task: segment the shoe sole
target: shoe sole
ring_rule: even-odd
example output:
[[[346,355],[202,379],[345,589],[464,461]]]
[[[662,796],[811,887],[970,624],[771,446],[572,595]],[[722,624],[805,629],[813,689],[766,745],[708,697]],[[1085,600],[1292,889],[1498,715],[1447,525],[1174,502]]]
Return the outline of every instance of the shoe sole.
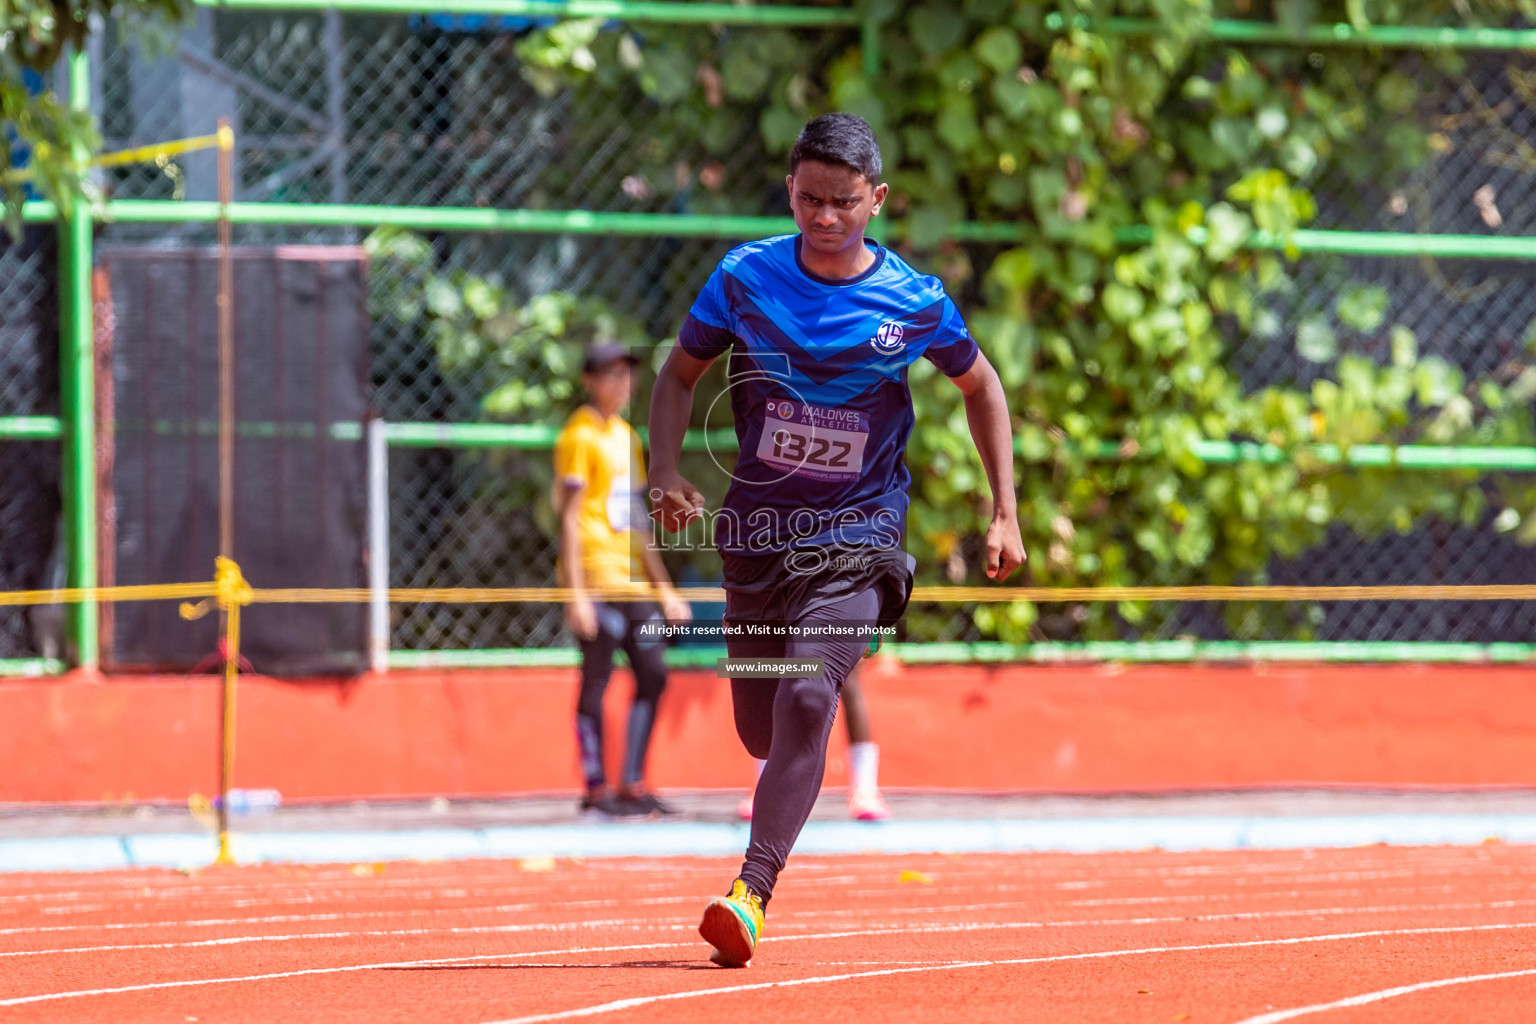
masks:
[[[710,960],[722,966],[744,967],[749,963],[754,952],[754,946],[749,929],[725,897],[715,897],[706,907],[699,929],[700,936],[715,949]]]

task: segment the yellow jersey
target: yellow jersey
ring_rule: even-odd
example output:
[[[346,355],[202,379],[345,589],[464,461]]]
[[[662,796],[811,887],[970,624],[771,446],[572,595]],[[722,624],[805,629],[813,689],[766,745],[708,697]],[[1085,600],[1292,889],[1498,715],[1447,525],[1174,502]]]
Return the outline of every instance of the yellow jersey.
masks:
[[[554,455],[556,507],[561,508],[561,491],[571,484],[581,484],[582,490],[572,499],[580,502],[577,514],[584,580],[588,587],[614,586],[643,580],[634,553],[646,515],[641,490],[644,484],[644,464],[639,436],[621,416],[614,415],[605,422],[594,408],[586,404],[571,415],[555,441]]]

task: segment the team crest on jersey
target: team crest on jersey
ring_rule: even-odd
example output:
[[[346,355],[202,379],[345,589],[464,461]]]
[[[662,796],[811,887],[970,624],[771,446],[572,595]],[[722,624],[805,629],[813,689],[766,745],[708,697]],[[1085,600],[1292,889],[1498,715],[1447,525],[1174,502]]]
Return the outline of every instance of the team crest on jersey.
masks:
[[[879,328],[873,342],[874,347],[883,352],[894,352],[902,348],[904,331],[901,324],[895,321],[885,321]]]

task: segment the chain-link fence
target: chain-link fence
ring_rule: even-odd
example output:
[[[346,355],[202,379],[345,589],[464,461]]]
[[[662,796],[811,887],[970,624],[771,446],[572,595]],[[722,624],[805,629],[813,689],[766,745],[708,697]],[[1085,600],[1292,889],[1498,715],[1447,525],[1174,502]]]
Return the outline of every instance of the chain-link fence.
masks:
[[[778,161],[766,155],[755,117],[722,117],[710,125],[711,149],[670,129],[658,106],[638,92],[582,86],[540,91],[525,78],[514,48],[529,19],[405,18],[202,10],[193,28],[160,53],[109,40],[96,79],[102,131],[109,149],[204,133],[219,113],[235,113],[237,198],[260,201],[762,215],[786,213]],[[1321,199],[1315,227],[1353,230],[1535,234],[1536,62],[1521,54],[1402,58],[1405,102],[1429,131],[1430,157],[1408,172],[1376,165],[1371,151],[1332,161],[1308,184]],[[1382,323],[1411,328],[1421,353],[1441,356],[1470,375],[1494,374],[1523,354],[1536,309],[1530,264],[1307,256],[1251,334],[1231,334],[1232,362],[1247,386],[1305,385],[1331,373],[1338,352],[1388,359],[1387,331],[1357,331],[1339,317],[1335,299],[1348,289],[1373,288],[1384,304]],[[549,585],[554,583],[554,526],[548,504],[548,451],[400,447],[390,452],[390,583],[395,586]],[[512,305],[554,291],[583,297],[639,324],[649,339],[669,337],[728,242],[690,238],[460,233],[428,235],[433,273],[470,275],[500,289]],[[1035,639],[1363,639],[1491,641],[1528,638],[1528,616],[1515,606],[1382,603],[1273,610],[1190,606],[1132,622],[1114,615],[1089,629],[1077,609],[1042,607]],[[517,421],[558,424],[573,403],[571,362],[449,358],[426,313],[414,309],[374,318],[372,345],[376,406],[386,421],[462,423],[498,418],[490,397],[510,383],[544,390],[545,404],[526,407]],[[1346,507],[1343,522],[1305,557],[1270,567],[1271,583],[1516,583],[1531,566],[1531,551],[1485,522],[1468,528],[1429,518],[1376,536]],[[408,650],[569,644],[557,607],[402,606],[393,612],[393,644]],[[161,165],[113,170],[108,184],[118,198],[213,198],[213,155],[201,153]],[[915,607],[906,627],[910,639],[979,639],[973,608]],[[240,227],[237,241],[358,242],[355,228]],[[207,242],[209,225],[108,227],[112,241]],[[841,29],[794,32],[797,44],[831,55],[852,41]],[[1326,352],[1299,342],[1305,325],[1336,340]],[[1476,486],[1448,475],[1445,487]]]
[[[1457,53],[1448,51],[1435,55],[1411,54],[1402,58],[1390,79],[1377,85],[1379,90],[1392,89],[1405,120],[1425,132],[1423,159],[1403,167],[1402,151],[1386,147],[1362,147],[1336,155],[1303,181],[1321,201],[1312,227],[1368,231],[1470,234],[1536,234],[1536,121],[1536,58],[1524,53]],[[1402,147],[1411,154],[1418,145],[1416,140]]]
[[[0,236],[0,417],[57,415],[59,406],[57,284],[57,259],[52,228],[30,228],[19,241]],[[58,442],[0,438],[0,532],[0,591],[45,586],[53,557],[60,510],[59,484],[61,451]],[[20,608],[0,609],[0,659],[57,653],[57,629],[50,624],[50,613],[30,613]]]
[[[1536,630],[1536,607],[1520,601],[1311,601],[1282,603],[1152,604],[1132,619],[1115,611],[1102,619],[1090,616],[1083,605],[1042,605],[1026,639],[1058,643],[1101,641],[1276,641],[1525,644]],[[1345,508],[1322,542],[1298,559],[1277,559],[1269,566],[1266,583],[1279,586],[1522,585],[1536,573],[1536,550],[1496,531],[1494,513],[1483,515],[1471,526],[1456,525],[1438,517],[1422,516],[1402,532],[1377,530],[1376,511]],[[977,621],[975,608],[933,604],[913,604],[901,629],[900,640],[977,642],[992,637]],[[1170,573],[1163,586],[1207,583],[1196,570]],[[1450,486],[1477,486],[1453,477]]]
[[[635,88],[617,94],[592,87],[563,88],[544,96],[527,81],[513,47],[531,19],[491,19],[501,31],[485,28],[486,19],[367,17],[338,14],[203,12],[172,54],[155,56],[127,44],[109,47],[102,70],[102,136],[113,149],[201,132],[218,115],[232,112],[238,142],[236,197],[247,200],[392,205],[757,214],[769,211],[783,189],[776,162],[766,161],[755,118],[723,117],[710,127],[711,155],[692,133],[664,127],[655,104]],[[114,192],[120,198],[207,197],[213,186],[212,158],[114,171]],[[836,33],[809,30],[794,34],[796,44],[812,52],[831,51],[840,43]],[[201,103],[183,102],[195,92]]]

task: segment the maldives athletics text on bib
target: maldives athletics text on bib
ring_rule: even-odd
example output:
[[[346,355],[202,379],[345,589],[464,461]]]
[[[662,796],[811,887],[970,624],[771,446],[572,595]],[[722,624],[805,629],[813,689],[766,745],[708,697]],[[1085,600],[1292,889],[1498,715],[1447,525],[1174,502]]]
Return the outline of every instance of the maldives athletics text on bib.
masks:
[[[857,410],[813,405],[789,400],[771,400],[766,403],[764,423],[756,453],[759,460],[790,475],[828,481],[848,481],[859,477],[870,429],[868,416]]]

